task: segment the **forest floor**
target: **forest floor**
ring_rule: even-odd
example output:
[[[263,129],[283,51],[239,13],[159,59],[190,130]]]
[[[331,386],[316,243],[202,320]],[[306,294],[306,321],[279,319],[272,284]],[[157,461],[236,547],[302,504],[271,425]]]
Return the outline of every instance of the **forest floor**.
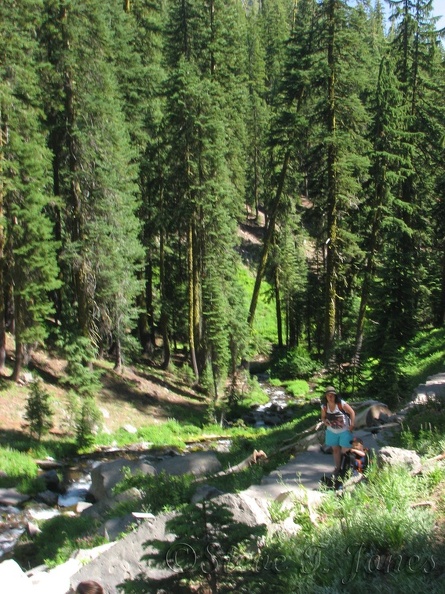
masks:
[[[113,371],[112,363],[105,361],[97,362],[96,367],[103,372],[101,380],[102,386],[97,398],[97,404],[104,417],[104,431],[113,432],[127,424],[137,428],[155,423],[160,423],[172,418],[186,422],[190,419],[203,419],[206,413],[206,400],[202,393],[192,388],[186,378],[181,381],[180,374],[162,370],[157,362],[142,358],[138,366],[126,366],[119,374]],[[12,382],[9,378],[12,372],[12,365],[14,354],[14,344],[12,335],[7,335],[7,365],[0,377],[0,430],[22,431],[26,428],[25,413],[26,404],[29,393],[29,374],[42,379],[44,388],[52,396],[54,412],[54,426],[51,433],[62,435],[70,431],[72,408],[67,388],[63,384],[66,362],[55,353],[42,349],[33,352],[29,370],[25,369],[22,375],[25,379],[19,383]],[[251,211],[238,229],[240,255],[245,263],[254,267],[258,259],[265,222],[263,213],[259,211],[257,219]],[[175,360],[175,364],[183,362]]]
[[[113,432],[127,424],[137,428],[154,423],[160,423],[173,418],[185,421],[190,417],[199,418],[205,414],[205,397],[171,372],[161,370],[157,365],[125,366],[119,374],[112,369],[112,364],[106,361],[98,361],[95,367],[102,372],[101,381],[102,387],[97,396],[97,404],[103,415],[104,431]],[[50,433],[57,435],[63,435],[70,431],[70,415],[72,410],[68,389],[63,383],[65,373],[66,361],[51,353],[41,350],[34,351],[29,368],[22,375],[23,380],[18,383],[13,382],[8,378],[13,370],[10,366],[13,356],[13,339],[8,335],[7,346],[7,366],[0,378],[0,430],[22,431],[26,428],[25,413],[27,400],[30,392],[29,381],[38,377],[42,379],[44,389],[51,395],[54,412],[54,426]]]

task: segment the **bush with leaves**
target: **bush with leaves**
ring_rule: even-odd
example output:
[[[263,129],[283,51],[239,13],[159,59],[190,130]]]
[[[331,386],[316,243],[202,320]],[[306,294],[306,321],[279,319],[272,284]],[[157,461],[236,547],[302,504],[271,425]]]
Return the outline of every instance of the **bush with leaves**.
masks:
[[[317,368],[317,364],[313,361],[307,351],[303,347],[299,346],[289,350],[278,352],[271,366],[271,376],[284,380],[285,379],[309,379]]]
[[[99,426],[101,415],[96,404],[95,397],[101,387],[100,380],[100,373],[93,368],[92,362],[94,358],[94,352],[89,341],[81,337],[77,337],[64,346],[67,360],[66,378],[63,382],[71,388],[69,393],[74,411],[74,416],[76,439],[78,450],[90,448],[95,441],[95,433]]]
[[[132,474],[128,469],[124,471],[124,479],[115,486],[114,493],[117,494],[134,487],[140,490],[143,494],[141,502],[145,509],[153,513],[159,513],[159,512],[177,508],[189,502],[195,488],[195,478],[192,474],[176,475],[172,475],[168,474],[164,471],[156,475],[150,475],[139,472]]]
[[[53,424],[52,420],[54,413],[51,406],[51,399],[50,395],[44,388],[41,380],[34,380],[30,386],[30,393],[27,400],[25,411],[25,418],[29,423],[29,429],[31,436],[35,437],[40,441],[42,436],[48,432],[52,428]]]
[[[428,483],[422,477],[412,476],[405,468],[390,468],[380,469],[374,466],[369,472],[366,481],[362,481],[353,491],[345,491],[341,497],[331,491],[327,493],[318,512],[319,522],[305,524],[305,528],[289,539],[277,538],[268,544],[264,552],[272,558],[281,557],[283,570],[276,575],[275,591],[285,594],[313,592],[333,594],[364,591],[378,594],[396,592],[413,593],[418,591],[441,592],[444,586],[437,581],[443,573],[443,552],[438,549],[434,541],[435,518],[434,513],[428,506],[412,505],[417,501],[423,501],[428,495],[428,485],[436,485],[443,475],[433,476]]]

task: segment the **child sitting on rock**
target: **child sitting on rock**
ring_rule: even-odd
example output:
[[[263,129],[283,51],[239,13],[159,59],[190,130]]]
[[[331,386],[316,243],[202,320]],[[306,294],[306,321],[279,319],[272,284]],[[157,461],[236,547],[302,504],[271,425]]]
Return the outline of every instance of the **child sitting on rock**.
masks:
[[[351,447],[348,451],[350,463],[350,466],[352,470],[354,475],[361,474],[362,475],[368,464],[368,449],[363,446],[363,440],[355,436],[351,441]]]

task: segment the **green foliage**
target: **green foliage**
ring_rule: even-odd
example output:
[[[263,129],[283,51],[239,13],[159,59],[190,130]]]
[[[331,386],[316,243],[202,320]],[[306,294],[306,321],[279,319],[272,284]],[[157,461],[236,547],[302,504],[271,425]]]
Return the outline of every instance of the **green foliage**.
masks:
[[[317,364],[313,361],[305,348],[300,346],[284,351],[279,351],[274,355],[271,367],[271,375],[282,380],[287,379],[309,379],[317,368]]]
[[[76,419],[76,443],[79,451],[82,450],[88,450],[95,443],[95,436],[98,431],[98,427],[102,416],[98,408],[94,397],[85,396],[79,400],[79,407]]]
[[[267,280],[263,280],[258,301],[252,332],[250,350],[256,353],[260,353],[269,354],[270,345],[276,343],[277,337],[276,316],[274,303],[271,299],[271,287]],[[248,311],[249,301],[254,287],[255,279],[254,275],[247,266],[237,266],[237,277],[242,287],[244,296],[245,304],[246,320]]]
[[[217,505],[211,501],[204,501],[197,505],[190,505],[183,509],[178,515],[167,522],[167,529],[177,536],[173,542],[167,543],[156,541],[148,541],[145,546],[151,550],[141,558],[164,568],[166,564],[176,575],[166,582],[170,591],[175,590],[175,584],[184,583],[190,585],[206,583],[211,593],[230,594],[237,592],[246,592],[245,587],[249,583],[249,592],[259,592],[258,588],[262,583],[262,576],[255,571],[256,561],[256,543],[265,533],[265,526],[252,527],[245,524],[235,522],[231,511],[223,505]],[[162,582],[155,584],[142,578],[135,580],[127,580],[120,587],[125,594],[141,593],[140,586],[145,585],[145,592],[157,592]]]
[[[277,591],[286,593],[295,592],[349,592],[364,590],[377,593],[399,591],[414,592],[421,582],[434,584],[434,577],[440,569],[435,558],[436,553],[430,538],[434,525],[434,515],[431,510],[412,506],[412,501],[425,496],[425,482],[403,469],[388,468],[369,472],[367,481],[339,497],[332,493],[327,493],[318,512],[320,520],[317,524],[306,522],[305,529],[292,538],[274,540],[266,547],[269,558],[281,558],[286,569],[276,575]]]
[[[268,505],[268,510],[271,520],[275,523],[279,523],[283,521],[290,516],[291,510],[287,508],[284,508],[282,503],[277,501],[271,501]]]
[[[96,522],[89,517],[72,517],[58,516],[44,522],[40,527],[41,531],[35,538],[34,542],[37,554],[37,561],[42,564],[44,563],[50,567],[53,567],[67,561],[74,552],[79,549],[90,549],[105,543],[105,539],[97,534],[97,527]]]
[[[63,381],[70,389],[69,395],[71,402],[72,414],[75,427],[76,442],[79,450],[91,448],[95,440],[95,435],[100,427],[101,414],[96,405],[95,397],[101,386],[100,379],[101,372],[94,369],[92,363],[94,356],[94,351],[89,340],[82,337],[73,337],[66,339],[64,346],[67,360],[66,375]]]
[[[236,416],[240,416],[242,412],[255,406],[266,404],[269,400],[268,396],[261,387],[256,376],[247,378],[246,387],[242,394],[238,393],[229,398],[229,402],[230,414]]]
[[[155,514],[160,512],[179,508],[190,501],[191,496],[195,488],[194,484],[195,478],[192,474],[186,474],[177,476],[168,474],[164,472],[156,475],[149,475],[141,473],[130,474],[130,472],[125,472],[123,480],[117,484],[114,490],[116,494],[126,491],[127,489],[135,487],[143,493],[140,503],[145,510]]]
[[[36,480],[38,473],[38,467],[33,458],[28,454],[20,452],[9,447],[0,447],[0,467],[3,474],[0,478],[0,485],[3,487],[17,487],[20,492],[27,493],[35,493],[42,489],[43,485],[41,481]]]
[[[420,331],[416,335],[402,351],[402,359],[401,368],[406,377],[409,378],[409,386],[412,390],[419,384],[424,382],[425,377],[439,373],[444,370],[445,358],[445,328],[431,328],[433,329]]]
[[[420,404],[410,408],[405,418],[403,429],[401,436],[402,443],[406,444],[410,443],[417,451],[425,455],[429,454],[432,456],[443,451],[442,447],[445,433],[445,403],[442,398],[438,398],[434,395],[429,398],[424,404]]]
[[[66,337],[62,345],[67,362],[66,371],[66,377],[61,382],[65,384],[81,397],[86,396],[90,397],[95,396],[101,387],[100,379],[101,371],[93,369],[92,362],[95,356],[95,351],[88,339],[83,337],[70,335]]]
[[[310,387],[308,383],[304,380],[295,380],[291,381],[283,381],[283,385],[286,391],[292,395],[297,398],[304,398],[309,396],[310,391]]]
[[[27,400],[25,411],[25,418],[29,423],[29,428],[30,434],[36,437],[40,441],[42,436],[48,432],[53,426],[52,420],[54,413],[51,404],[51,398],[49,393],[44,389],[41,381],[36,380],[31,383],[29,396]]]

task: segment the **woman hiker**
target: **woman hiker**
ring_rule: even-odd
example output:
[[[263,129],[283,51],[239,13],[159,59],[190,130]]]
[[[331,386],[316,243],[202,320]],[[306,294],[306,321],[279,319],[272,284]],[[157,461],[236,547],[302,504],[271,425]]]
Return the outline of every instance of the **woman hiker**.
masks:
[[[342,455],[350,449],[351,441],[353,437],[352,432],[354,429],[355,413],[351,406],[338,396],[334,387],[328,386],[325,391],[325,402],[322,406],[321,411],[321,420],[326,426],[325,445],[332,448],[335,467],[334,472],[334,476],[340,474]]]

